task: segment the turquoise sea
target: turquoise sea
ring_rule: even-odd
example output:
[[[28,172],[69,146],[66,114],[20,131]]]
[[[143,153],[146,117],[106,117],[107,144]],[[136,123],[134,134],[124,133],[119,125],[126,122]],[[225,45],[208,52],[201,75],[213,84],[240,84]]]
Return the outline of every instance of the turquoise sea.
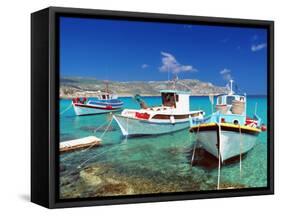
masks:
[[[195,135],[190,134],[187,129],[169,134],[149,137],[124,138],[116,123],[109,114],[76,117],[72,108],[66,111],[72,100],[60,99],[60,112],[64,112],[60,116],[60,140],[64,141],[92,135],[103,138],[100,146],[70,153],[60,154],[60,198],[79,198],[124,195],[192,191],[213,190],[217,188],[218,161],[203,150],[197,149],[193,166],[191,166],[191,158],[193,146],[196,139]],[[239,158],[229,161],[222,165],[220,188],[238,188],[261,187],[267,186],[267,132],[262,132],[259,136],[255,147],[249,152],[243,156],[241,176],[239,166]],[[258,106],[257,113],[266,125],[267,121],[267,98],[263,96],[247,96],[247,116],[253,116],[256,102]],[[211,106],[208,97],[200,96],[190,96],[191,110],[203,109],[208,116],[211,112]],[[124,108],[139,108],[138,104],[130,97],[123,97]],[[161,97],[144,97],[147,104],[152,106],[161,104]],[[108,125],[108,132],[104,132]]]

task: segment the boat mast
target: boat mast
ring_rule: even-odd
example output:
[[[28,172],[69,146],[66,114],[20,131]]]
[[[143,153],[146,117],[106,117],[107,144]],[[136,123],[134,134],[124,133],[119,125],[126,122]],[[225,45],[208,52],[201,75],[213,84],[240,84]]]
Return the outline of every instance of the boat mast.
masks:
[[[178,75],[176,74],[174,74],[173,85],[173,89],[176,90],[176,84],[178,80]]]
[[[233,87],[233,82],[235,82],[231,79],[230,81],[229,79],[230,85],[230,94],[229,92],[230,95],[234,94]]]
[[[103,81],[105,82],[106,87],[105,91],[107,92],[105,93],[109,93],[108,82],[108,80]]]

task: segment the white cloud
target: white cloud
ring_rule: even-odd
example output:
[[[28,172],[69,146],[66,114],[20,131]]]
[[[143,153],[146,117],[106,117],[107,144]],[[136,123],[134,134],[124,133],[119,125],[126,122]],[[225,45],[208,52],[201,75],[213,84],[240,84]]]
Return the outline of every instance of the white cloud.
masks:
[[[220,73],[223,77],[224,79],[228,81],[232,79],[233,79],[231,74],[231,70],[226,68],[224,68],[224,69],[220,71]]]
[[[150,66],[147,64],[142,64],[141,67],[143,69],[147,68],[148,67]]]
[[[182,72],[186,72],[197,71],[193,66],[189,65],[184,65],[180,64],[172,54],[164,52],[161,52],[162,58],[162,64],[159,70],[163,72],[171,72],[175,74]]]
[[[266,43],[262,43],[260,44],[252,45],[251,47],[251,51],[254,52],[261,50],[265,48],[266,48]]]

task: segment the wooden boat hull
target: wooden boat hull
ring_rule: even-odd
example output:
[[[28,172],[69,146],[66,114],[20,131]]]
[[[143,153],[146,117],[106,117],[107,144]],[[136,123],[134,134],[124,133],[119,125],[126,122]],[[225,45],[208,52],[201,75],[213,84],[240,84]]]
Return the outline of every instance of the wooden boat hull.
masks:
[[[176,122],[173,124],[169,122],[165,121],[166,122],[152,122],[148,120],[144,120],[138,119],[133,118],[120,115],[114,115],[113,117],[119,126],[124,137],[125,136],[136,136],[155,135],[164,134],[173,132],[181,130],[190,127],[190,119],[182,120],[180,122]]]
[[[230,124],[221,123],[220,128],[220,134],[219,131],[219,126],[213,123],[204,125],[193,127],[189,131],[197,134],[196,135],[200,146],[213,155],[218,158],[219,156],[219,148],[220,150],[221,162],[231,158],[247,152],[251,150],[254,146],[256,142],[257,137],[260,132],[260,130],[256,128],[251,128],[246,126],[242,126],[239,130],[239,126]]]

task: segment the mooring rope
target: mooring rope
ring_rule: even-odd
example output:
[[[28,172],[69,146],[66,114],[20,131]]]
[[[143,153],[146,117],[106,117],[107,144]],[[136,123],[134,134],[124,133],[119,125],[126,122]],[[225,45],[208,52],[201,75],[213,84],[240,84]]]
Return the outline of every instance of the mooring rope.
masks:
[[[105,130],[99,138],[102,139],[105,134],[107,133],[110,126],[113,121],[113,118],[111,118],[111,119]]]
[[[101,128],[105,125],[111,120],[112,120],[112,116],[111,119],[106,121],[103,123],[98,127],[94,130],[94,134]],[[112,113],[108,114],[111,115],[112,115]]]
[[[96,145],[96,143],[94,143],[92,144],[86,148],[81,150],[81,151],[75,153],[79,154],[87,151],[92,148],[92,147]],[[111,125],[113,119],[111,119],[102,135],[98,138],[101,139],[102,139],[102,138],[108,130],[110,125]],[[64,161],[74,155],[71,154],[69,155],[67,156],[69,157],[64,157]]]
[[[96,155],[90,158],[89,158],[81,163],[77,166],[77,169],[82,169],[82,166],[91,160],[95,159],[100,156],[103,155],[103,154],[108,152],[118,147],[120,147],[120,145],[122,145],[126,144],[126,140],[125,142],[122,142],[121,144],[114,146],[113,146],[110,148],[104,151],[103,151]]]
[[[127,116],[126,123],[127,129],[126,140],[127,140],[129,133],[128,122],[128,118]]]
[[[81,163],[77,166],[77,169],[82,169],[82,166],[91,160],[95,159],[99,156],[102,155],[107,152],[110,151],[116,147],[118,146],[114,146],[109,149],[104,151],[103,151],[96,155],[90,158],[89,158]]]
[[[124,138],[123,142],[120,143],[120,144],[113,146],[108,149],[101,152],[95,155],[94,156],[87,159],[79,164],[76,168],[76,169],[81,170],[85,167],[84,165],[88,162],[97,158],[102,155],[115,149],[118,147],[125,145],[127,142],[126,138],[125,140]],[[69,175],[65,175],[62,177],[67,177],[71,175],[71,173]],[[89,148],[85,149],[84,151],[89,150]],[[78,152],[80,153],[83,152],[83,149],[82,151]]]
[[[193,148],[193,152],[191,162],[191,166],[193,166],[194,156],[195,158],[195,153],[199,140],[198,136],[199,136],[200,125],[199,123],[197,130],[196,137],[196,141]]]
[[[221,127],[220,123],[216,124],[218,125],[218,131],[219,135],[217,136],[219,136],[218,145],[218,171],[217,186],[217,190],[221,189],[220,188],[220,183],[221,167],[221,148],[220,150],[221,142]]]
[[[72,107],[72,102],[66,109],[61,112],[60,111],[60,115],[61,115],[67,111]]]
[[[114,146],[106,150],[101,152],[98,154],[94,155],[94,156],[89,158],[82,162],[77,166],[73,169],[76,170],[76,168],[79,172],[81,170],[85,167],[84,165],[88,162],[95,159],[100,156],[118,147],[119,146],[120,146],[119,144],[118,146]],[[68,177],[70,176],[72,172],[70,174],[62,176],[64,177]],[[123,145],[123,143],[120,144]]]
[[[239,123],[239,127],[240,139],[240,179],[241,181],[242,173],[242,136],[241,127]]]

